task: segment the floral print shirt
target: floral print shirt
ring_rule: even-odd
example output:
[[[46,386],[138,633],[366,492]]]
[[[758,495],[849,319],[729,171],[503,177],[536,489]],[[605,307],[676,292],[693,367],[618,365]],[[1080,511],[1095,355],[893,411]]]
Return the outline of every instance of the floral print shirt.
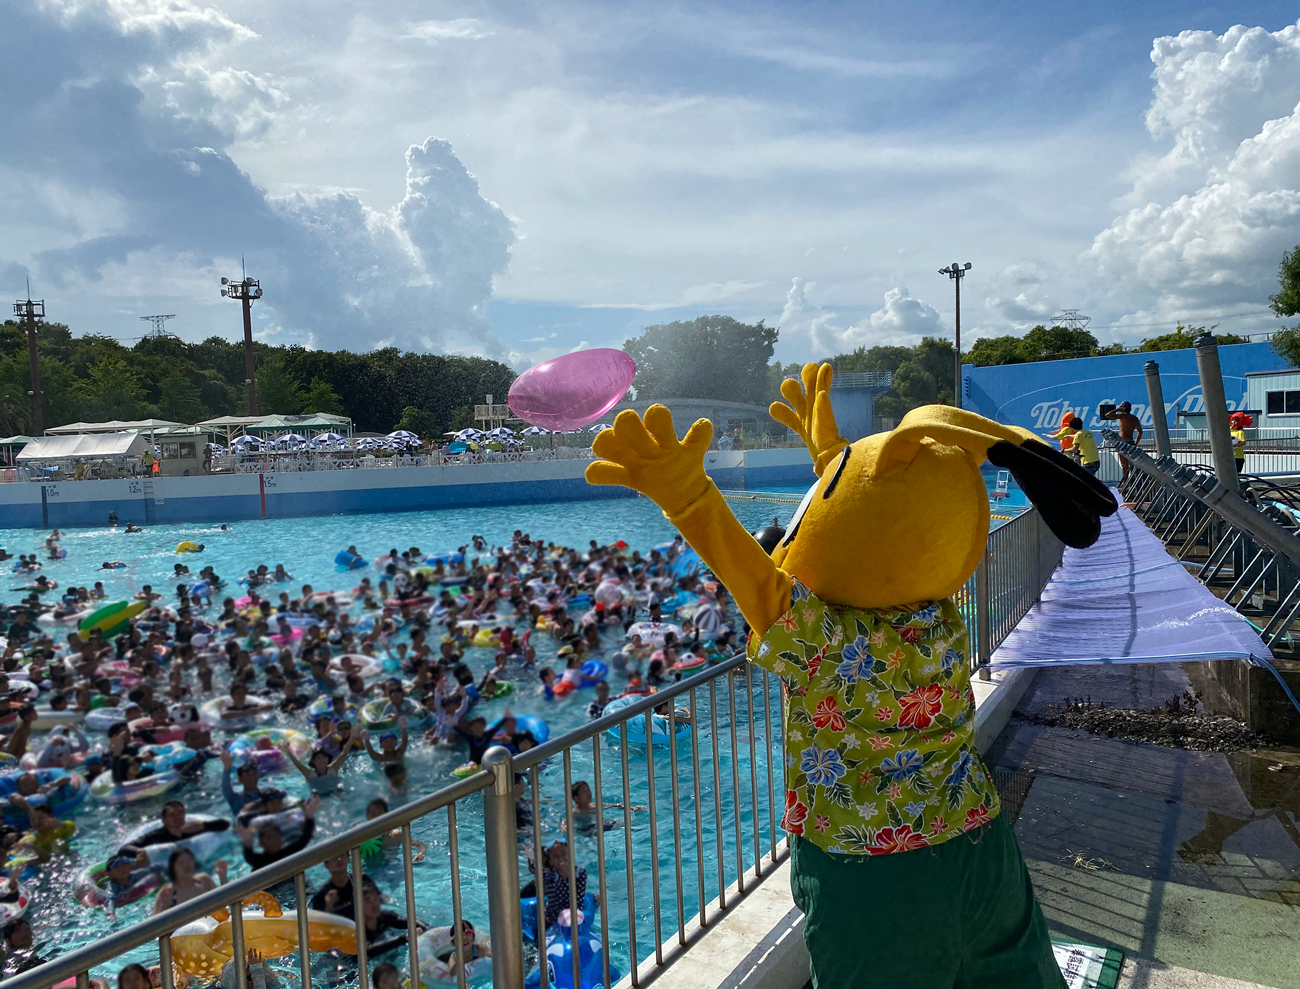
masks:
[[[788,701],[784,728],[786,797],[782,828],[833,854],[890,854],[932,846],[991,821],[1001,809],[992,779],[974,747],[974,698],[967,663],[967,631],[951,599],[914,609],[866,610],[825,604],[795,579],[790,609],[762,635],[750,634],[749,659],[782,678]]]

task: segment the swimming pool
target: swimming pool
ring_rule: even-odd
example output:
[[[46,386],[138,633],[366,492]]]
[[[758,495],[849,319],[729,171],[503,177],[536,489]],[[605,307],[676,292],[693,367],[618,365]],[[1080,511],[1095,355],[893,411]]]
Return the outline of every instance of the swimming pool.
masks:
[[[296,580],[283,588],[347,589],[374,569],[342,574],[332,561],[337,550],[354,543],[368,559],[416,544],[427,552],[457,548],[477,533],[498,544],[521,528],[536,538],[582,547],[593,537],[604,544],[619,538],[642,550],[671,539],[675,532],[651,501],[638,499],[240,522],[224,533],[215,525],[162,525],[138,534],[89,529],[64,534],[67,559],[45,563],[44,573],[64,586],[103,582],[111,600],[129,597],[147,584],[172,598],[174,563],[210,565],[231,583],[255,565],[283,563]],[[741,859],[752,871],[755,822],[764,852],[777,828],[767,813],[771,785],[765,751],[770,720],[773,745],[779,746],[780,712],[772,677],[765,697],[757,675],[753,692],[739,679],[733,696],[726,677],[717,687],[720,783],[712,776],[712,712],[707,686],[698,691],[700,781],[705,897],[717,896],[719,836],[724,882],[736,881],[736,815],[739,808]],[[111,808],[91,798],[75,811],[77,855],[56,868],[48,868],[33,882],[34,904],[28,913],[40,952],[47,957],[94,942],[149,914],[152,896],[120,909],[114,922],[99,910],[84,909],[69,895],[79,873],[118,846],[127,833],[157,815],[165,798],[182,798],[190,812],[229,815],[220,793],[220,765],[212,762],[200,779],[154,800]],[[648,813],[636,812],[631,835],[637,947],[641,959],[654,950],[656,927],[649,891],[657,871],[663,894],[660,931],[664,936],[678,925],[676,866],[682,861],[681,921],[695,914],[699,898],[696,859],[694,776],[690,745],[681,745],[676,774],[669,772],[668,751],[656,750],[657,870],[651,857]],[[367,756],[354,757],[343,772],[343,788],[325,801],[318,816],[320,836],[335,835],[363,818],[365,805],[375,796],[388,796],[393,806],[447,785],[464,754],[413,744],[407,759],[410,782],[406,794],[393,794]],[[413,836],[429,845],[428,859],[415,867],[417,912],[422,920],[439,926],[452,922],[446,820],[440,813],[413,825]],[[459,862],[465,916],[485,928],[487,917],[480,799],[470,798],[458,807]],[[626,973],[629,950],[625,834],[617,829],[606,834],[607,899],[613,962]],[[554,735],[585,723],[590,690],[549,704],[536,695],[534,674],[517,671],[512,711],[545,717]],[[557,760],[541,768],[542,821],[546,841],[558,837],[564,814],[562,764]],[[748,528],[790,519],[795,503],[732,500],[733,510]],[[405,897],[399,852],[366,863],[366,870],[401,909]],[[602,779],[607,801],[623,799],[619,747],[602,737]],[[631,803],[650,805],[646,757],[634,748],[629,753]],[[40,552],[46,531],[16,530],[5,534],[9,552]],[[355,973],[326,956],[316,956],[316,977],[326,983],[352,980]],[[572,778],[592,780],[592,746],[588,742],[572,752]],[[579,862],[588,868],[593,892],[597,884],[595,837],[578,836]],[[305,781],[294,770],[271,777],[271,784],[305,798]],[[468,649],[466,660],[479,675],[492,664],[493,649]],[[672,787],[676,781],[684,826],[678,847],[672,827]],[[177,555],[173,549],[184,539],[207,545],[202,555]],[[304,729],[305,718],[277,714],[273,725]],[[142,949],[121,961],[156,962],[156,951]],[[231,846],[232,876],[249,870]],[[606,655],[621,646],[621,636],[606,634]],[[486,703],[487,717],[500,716],[505,701]],[[99,571],[102,561],[126,562],[125,570]],[[715,788],[722,808],[720,830],[713,819]],[[218,665],[215,683],[223,689],[227,672]],[[625,681],[615,672],[611,685],[616,695]],[[22,595],[5,587],[4,599],[12,603]],[[325,872],[317,868],[308,879],[318,886]],[[405,955],[396,951],[390,959],[401,968]],[[730,739],[734,725],[738,746],[733,756]],[[773,768],[779,801],[780,765]],[[539,667],[551,658],[539,648]],[[741,781],[739,799],[733,791],[733,778]],[[749,740],[757,743],[751,767]]]

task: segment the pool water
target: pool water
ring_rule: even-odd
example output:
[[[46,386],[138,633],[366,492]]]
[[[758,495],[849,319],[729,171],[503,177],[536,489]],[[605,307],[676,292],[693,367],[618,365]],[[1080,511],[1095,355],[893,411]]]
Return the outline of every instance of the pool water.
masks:
[[[282,563],[296,579],[282,588],[348,589],[374,568],[344,574],[332,562],[337,551],[353,543],[367,559],[416,545],[426,552],[455,549],[477,534],[498,545],[519,528],[540,539],[583,548],[591,538],[605,544],[621,538],[644,551],[676,534],[651,501],[634,499],[239,522],[223,533],[216,525],[159,525],[135,535],[104,529],[70,530],[62,535],[68,558],[44,564],[43,573],[63,586],[103,583],[110,601],[129,597],[147,585],[174,600],[173,564],[212,565],[230,584],[252,567]],[[626,974],[630,952],[626,842],[631,841],[637,953],[644,960],[658,942],[650,891],[657,879],[662,895],[659,936],[667,937],[699,908],[701,870],[705,900],[717,896],[720,881],[733,883],[737,872],[737,817],[740,824],[740,856],[752,875],[757,832],[763,853],[780,836],[781,764],[770,765],[765,753],[780,750],[780,712],[775,679],[755,671],[752,685],[743,677],[724,677],[715,684],[716,712],[706,684],[696,690],[697,748],[679,742],[675,768],[665,747],[654,751],[657,858],[652,857],[650,813],[636,810],[630,837],[620,827],[605,834],[606,902],[613,965]],[[73,856],[47,868],[32,882],[33,906],[28,910],[38,953],[47,958],[101,939],[150,914],[153,895],[119,909],[115,920],[77,903],[69,892],[82,870],[104,859],[130,831],[157,816],[165,799],[182,798],[190,812],[229,816],[220,791],[220,764],[214,759],[199,778],[154,799],[112,808],[91,797],[71,814],[78,827]],[[386,795],[393,807],[449,784],[463,752],[431,748],[414,738],[406,759],[410,783],[405,793],[393,793],[367,755],[354,756],[344,770],[341,790],[325,798],[318,816],[318,836],[333,835],[363,820],[366,803]],[[452,919],[447,819],[441,812],[413,824],[414,837],[428,845],[428,857],[415,868],[417,915],[428,924],[447,925]],[[459,860],[464,916],[487,930],[481,799],[474,796],[458,805]],[[491,721],[510,703],[512,711],[547,719],[553,736],[585,723],[591,691],[581,690],[561,701],[546,702],[537,694],[535,673],[515,669],[516,695],[478,706]],[[563,761],[557,758],[539,768],[544,842],[560,837],[565,808]],[[773,491],[780,500],[730,500],[737,517],[750,529],[790,517],[804,488]],[[400,851],[392,851],[365,866],[401,913],[405,902]],[[605,800],[623,800],[623,778],[618,744],[599,738]],[[633,806],[651,805],[646,749],[629,748],[629,796]],[[355,968],[318,954],[314,978],[327,982],[355,982]],[[10,530],[4,537],[9,552],[42,552],[45,530]],[[572,751],[571,779],[593,781],[594,744],[587,741]],[[598,890],[596,838],[578,835],[578,861],[589,871],[589,891]],[[308,796],[302,777],[292,767],[267,781],[298,797]],[[479,676],[493,663],[494,649],[467,649],[466,660]],[[111,977],[128,959],[156,964],[157,950],[141,948],[98,973]],[[270,724],[312,732],[302,715],[277,714]],[[551,640],[535,635],[539,667],[553,660]],[[173,548],[184,539],[207,545],[202,555],[177,555]],[[233,844],[227,857],[234,877],[249,869]],[[698,760],[701,849],[697,847],[694,757]],[[622,648],[621,634],[607,632],[603,658]],[[214,665],[219,693],[227,684],[225,665]],[[126,562],[125,570],[99,571],[102,561]],[[309,873],[309,885],[319,886],[326,873],[320,867]],[[625,678],[611,672],[612,694],[620,693]],[[714,777],[714,716],[716,720],[719,775]],[[682,828],[673,827],[674,783]],[[284,978],[293,983],[294,958],[286,958]],[[384,958],[404,968],[405,951]],[[6,588],[3,600],[14,603],[22,594]],[[610,810],[606,817],[622,822],[622,810]],[[521,882],[530,878],[521,857]]]

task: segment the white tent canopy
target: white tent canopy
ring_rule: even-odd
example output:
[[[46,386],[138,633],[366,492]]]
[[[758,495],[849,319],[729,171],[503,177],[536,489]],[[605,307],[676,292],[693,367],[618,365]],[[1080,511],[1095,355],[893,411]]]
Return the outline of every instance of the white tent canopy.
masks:
[[[114,420],[96,423],[79,422],[51,428],[45,431],[49,435],[120,432],[126,430],[140,430],[147,431],[170,427],[179,427],[181,423],[158,419],[147,419],[145,420]]]
[[[103,459],[107,457],[140,456],[148,450],[149,444],[146,437],[134,431],[111,433],[92,433],[56,436],[43,436],[33,438],[16,457],[19,462],[43,461],[77,458]]]

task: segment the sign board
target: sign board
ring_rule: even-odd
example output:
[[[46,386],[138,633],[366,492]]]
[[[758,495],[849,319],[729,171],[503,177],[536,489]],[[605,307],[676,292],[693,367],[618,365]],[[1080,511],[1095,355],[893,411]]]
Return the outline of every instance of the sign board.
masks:
[[[1124,955],[1118,950],[1084,943],[1074,942],[1059,938],[1052,938],[1052,946],[1055,959],[1069,989],[1116,989]]]
[[[1041,433],[1057,430],[1067,409],[1076,412],[1090,430],[1109,425],[1098,417],[1099,405],[1130,401],[1133,414],[1149,429],[1154,422],[1148,404],[1144,366],[1149,359],[1159,363],[1167,422],[1175,427],[1178,414],[1203,412],[1203,401],[1194,350],[1189,349],[983,367],[964,365],[964,407],[988,418]],[[1267,342],[1221,346],[1218,351],[1229,411],[1247,408],[1246,373],[1284,369],[1286,365]]]
[[[514,417],[507,404],[491,404],[489,405],[476,405],[474,408],[474,418],[477,420],[483,420],[508,419]]]

